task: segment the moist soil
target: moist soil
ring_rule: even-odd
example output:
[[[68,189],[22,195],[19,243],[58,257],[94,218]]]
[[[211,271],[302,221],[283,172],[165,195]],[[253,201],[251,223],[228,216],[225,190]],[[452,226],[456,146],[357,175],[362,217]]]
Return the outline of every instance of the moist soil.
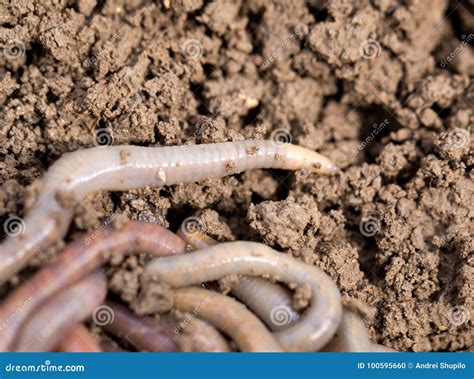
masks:
[[[248,138],[277,138],[320,151],[338,164],[342,171],[332,176],[273,170],[254,170],[230,177],[168,187],[92,194],[79,205],[64,244],[82,232],[93,230],[110,217],[146,220],[176,230],[186,217],[199,217],[203,231],[220,241],[241,239],[259,241],[325,270],[337,283],[346,301],[362,301],[374,311],[365,320],[372,339],[400,351],[456,351],[473,349],[472,320],[474,313],[474,252],[473,229],[474,194],[472,141],[474,122],[474,1],[317,0],[303,1],[175,0],[149,1],[44,0],[0,2],[0,168],[0,220],[25,215],[46,169],[64,153],[101,144],[154,146],[233,141]],[[107,268],[111,295],[146,313],[148,300],[139,295],[140,275],[147,257],[135,256],[111,263]],[[0,289],[0,299],[58,253],[58,245],[31,260],[29,267]],[[153,289],[164,311],[170,309],[169,288]],[[300,308],[308,304],[305,288],[296,290],[295,305]],[[223,292],[232,284],[232,277],[220,282]],[[110,345],[117,344],[104,335]]]

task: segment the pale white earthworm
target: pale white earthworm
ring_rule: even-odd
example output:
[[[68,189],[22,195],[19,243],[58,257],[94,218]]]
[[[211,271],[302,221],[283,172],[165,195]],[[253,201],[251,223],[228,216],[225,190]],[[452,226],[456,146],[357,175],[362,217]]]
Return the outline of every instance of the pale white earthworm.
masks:
[[[212,325],[206,321],[199,318],[194,318],[192,314],[185,312],[183,322],[184,327],[181,327],[181,322],[177,324],[175,319],[174,322],[174,331],[176,334],[176,338],[182,350],[186,352],[230,352],[231,349],[225,337]]]
[[[395,350],[389,348],[372,342],[369,338],[367,330],[361,317],[354,311],[345,307],[343,312],[343,316],[335,337],[324,348],[325,351],[340,352],[395,352]]]
[[[146,187],[169,185],[197,181],[212,177],[221,177],[257,168],[269,168],[295,170],[301,169],[321,173],[333,173],[337,168],[327,158],[313,151],[294,145],[265,140],[248,140],[213,144],[164,147],[108,146],[80,150],[66,154],[49,168],[42,181],[42,187],[31,212],[24,220],[24,227],[21,233],[7,237],[0,247],[0,285],[24,266],[29,258],[42,249],[46,248],[66,234],[73,214],[73,204],[81,201],[90,192],[101,190],[126,190]]]
[[[300,314],[293,308],[291,292],[279,285],[265,279],[257,277],[241,276],[236,284],[232,286],[231,291],[235,296],[243,302],[255,313],[259,316],[272,331],[278,331],[286,329],[300,319]],[[192,247],[196,249],[201,249],[218,244],[218,242],[199,230],[187,231],[185,221],[176,233],[182,238]]]
[[[205,320],[232,338],[242,352],[281,352],[282,348],[275,337],[255,315],[247,309],[244,305],[229,297],[219,293],[201,288],[195,287],[185,287],[173,291],[174,299],[174,306],[181,311],[189,312],[194,315]]]
[[[107,291],[106,279],[104,274],[96,272],[87,276],[83,279],[63,291],[39,307],[39,308],[26,322],[13,345],[12,351],[27,351],[31,352],[48,351],[52,351],[59,346],[65,335],[72,331],[76,325],[90,317],[97,308],[105,299]]]
[[[273,333],[285,350],[296,351],[316,351],[322,348],[333,336],[338,327],[341,320],[342,312],[340,293],[334,282],[320,269],[296,260],[289,256],[278,252],[262,244],[251,242],[227,242],[182,256],[166,257],[152,260],[146,267],[145,272],[152,280],[169,284],[176,287],[184,286],[219,279],[227,275],[236,274],[256,276],[271,275],[279,281],[301,285],[308,284],[312,290],[311,306],[307,309],[299,322],[280,332]]]

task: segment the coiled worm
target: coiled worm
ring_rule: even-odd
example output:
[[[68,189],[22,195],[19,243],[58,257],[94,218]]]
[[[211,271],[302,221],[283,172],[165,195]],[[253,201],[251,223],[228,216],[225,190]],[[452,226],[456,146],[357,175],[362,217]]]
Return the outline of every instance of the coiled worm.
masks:
[[[231,292],[257,314],[267,325],[272,330],[283,330],[287,328],[300,318],[299,313],[292,308],[292,302],[291,293],[280,286],[262,278],[242,276],[237,284],[232,287]],[[379,351],[393,352],[394,350],[379,344],[374,343],[370,341],[364,324],[360,317],[354,312],[344,307],[342,319],[336,334],[332,340],[323,348],[326,351],[362,352]],[[201,249],[218,244],[217,241],[198,230],[187,232],[182,224],[177,234],[195,249]],[[271,311],[280,310],[282,317],[292,321],[281,323],[270,316],[276,313]]]
[[[61,342],[58,348],[58,352],[103,352],[98,341],[97,337],[90,332],[88,330],[84,325],[78,323],[67,335]]]
[[[342,316],[342,309],[339,291],[334,282],[322,270],[299,261],[287,255],[278,252],[262,244],[250,242],[227,242],[196,252],[180,256],[166,257],[152,260],[146,267],[145,272],[152,280],[169,284],[176,287],[185,286],[219,279],[227,275],[236,274],[256,276],[271,275],[284,283],[308,284],[312,290],[311,304],[302,317],[301,321],[280,332],[274,333],[285,350],[296,351],[316,351],[320,349],[331,339],[338,327]]]
[[[277,284],[262,278],[257,277],[241,276],[238,283],[231,287],[231,291],[235,296],[243,302],[264,321],[267,326],[273,331],[278,331],[286,329],[300,319],[300,314],[292,307],[292,297],[290,291]],[[177,234],[195,249],[203,249],[218,244],[217,241],[198,230],[187,232],[183,222]],[[275,316],[279,312],[284,318],[283,322],[276,321]]]
[[[26,322],[19,333],[17,341],[13,345],[12,351],[33,352],[52,351],[59,346],[61,341],[78,323],[83,321],[90,317],[94,311],[105,299],[107,291],[107,287],[105,276],[101,273],[93,273],[76,283],[72,285],[46,302],[35,311]]]
[[[89,193],[100,190],[126,190],[154,186],[160,186],[191,182],[213,177],[221,177],[256,168],[270,168],[294,170],[303,169],[321,173],[331,173],[335,171],[335,165],[320,154],[298,146],[262,140],[250,140],[212,144],[163,147],[114,146],[98,147],[79,150],[65,155],[51,166],[43,177],[41,190],[31,212],[25,219],[25,228],[21,235],[8,237],[0,246],[0,285],[24,266],[30,257],[42,249],[46,248],[65,235],[73,215],[73,209],[71,205],[80,201]]]
[[[279,352],[283,349],[272,334],[259,319],[242,304],[231,298],[216,292],[196,287],[185,287],[173,291],[174,299],[174,306],[178,309],[182,311],[190,312],[207,321],[223,332],[231,336],[241,351],[256,352]]]
[[[186,248],[186,243],[173,233],[157,225],[145,222],[132,221],[119,230],[108,229],[101,231],[93,240],[89,234],[77,239],[65,247],[55,262],[38,271],[29,281],[12,292],[0,309],[0,325],[8,325],[8,327],[0,328],[0,351],[6,351],[13,340],[21,325],[31,312],[40,304],[47,299],[75,282],[107,261],[111,255],[117,255],[124,254],[128,251],[146,253],[157,256],[183,253]]]

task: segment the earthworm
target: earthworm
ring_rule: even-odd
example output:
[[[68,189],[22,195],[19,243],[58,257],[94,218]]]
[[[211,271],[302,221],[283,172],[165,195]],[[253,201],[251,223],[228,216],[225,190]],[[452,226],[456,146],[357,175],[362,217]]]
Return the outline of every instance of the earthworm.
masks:
[[[241,276],[238,282],[232,287],[231,292],[261,318],[272,331],[278,331],[286,329],[291,325],[300,319],[300,314],[292,307],[292,297],[289,291],[277,284],[258,277]],[[176,233],[195,249],[201,249],[218,244],[217,241],[198,230],[194,230],[191,232],[186,231],[186,226],[184,222]],[[278,322],[274,317],[278,312],[285,317],[285,322]]]
[[[186,314],[183,322],[186,323],[186,327],[182,329],[179,329],[180,324],[177,324],[174,329],[178,343],[183,351],[202,352],[227,352],[231,351],[228,343],[224,337],[219,332],[216,328],[206,321],[199,318],[192,318],[191,314],[187,313]]]
[[[114,316],[113,321],[103,326],[106,331],[116,336],[125,340],[141,351],[183,351],[182,345],[185,338],[180,338],[172,321],[163,316],[159,321],[149,318],[141,318],[133,314],[128,308],[113,302],[107,302],[107,305],[112,309]],[[193,351],[212,352],[224,352],[230,350],[226,341],[215,329],[208,324],[198,319],[194,319],[186,325],[187,340],[191,339],[193,344],[197,348]]]
[[[107,286],[104,274],[96,272],[87,276],[47,301],[29,318],[19,332],[17,341],[13,345],[12,351],[27,351],[31,352],[48,351],[52,351],[59,346],[64,335],[68,333],[79,323],[91,316],[94,311],[105,299],[107,292]]]
[[[182,253],[186,248],[186,243],[173,233],[156,224],[136,221],[131,221],[119,230],[106,229],[95,235],[87,234],[67,245],[55,262],[42,269],[37,273],[25,284],[17,288],[6,300],[0,310],[0,351],[6,351],[13,340],[22,323],[37,305],[56,293],[72,284],[107,261],[110,256],[124,254],[128,251],[137,251],[157,256]]]
[[[96,337],[82,324],[79,324],[73,328],[61,342],[58,348],[58,351],[63,352],[101,352],[102,350]]]
[[[262,278],[242,276],[237,284],[232,287],[231,292],[251,309],[268,325],[271,330],[283,330],[300,318],[300,314],[292,308],[292,301],[290,293],[280,286]],[[366,328],[358,315],[346,308],[344,308],[342,319],[336,335],[324,349],[328,351],[389,351],[395,351],[380,344],[372,343],[369,339]],[[177,234],[195,249],[201,249],[218,244],[217,241],[198,230],[187,232],[183,222]],[[281,313],[287,318],[289,313],[291,322],[280,324],[270,317],[274,309],[285,309],[285,313]],[[258,297],[259,302],[253,301]]]
[[[298,351],[316,351],[320,349],[331,339],[339,325],[342,314],[340,294],[337,287],[330,277],[321,270],[315,267],[296,260],[289,256],[278,252],[262,244],[251,242],[227,242],[201,250],[197,252],[180,256],[166,257],[152,260],[145,268],[145,274],[149,275],[151,280],[167,283],[176,287],[184,286],[218,279],[231,274],[239,274],[255,276],[270,275],[285,283],[308,284],[312,290],[311,306],[307,309],[299,322],[282,331],[274,333],[276,337],[285,350]]]
[[[361,317],[355,312],[345,307],[343,313],[342,319],[336,335],[324,349],[326,351],[349,352],[373,352],[377,351],[382,352],[393,352],[394,350],[372,342],[369,338],[367,330]]]
[[[185,287],[173,291],[174,299],[174,306],[181,311],[189,312],[195,316],[204,319],[231,337],[238,346],[241,351],[258,352],[281,352],[282,348],[276,339],[260,320],[242,304],[229,297],[219,293],[201,288],[195,287]]]
[[[126,341],[141,351],[156,352],[175,352],[180,350],[176,342],[171,338],[172,332],[170,334],[171,327],[167,328],[153,323],[149,318],[140,318],[136,316],[124,306],[111,302],[107,302],[107,306],[112,310],[112,322],[103,325],[103,329],[112,334]]]
[[[256,168],[269,168],[294,170],[303,169],[321,173],[331,173],[336,170],[335,165],[323,156],[311,150],[298,146],[263,140],[249,140],[213,144],[157,147],[121,146],[109,146],[84,149],[66,154],[51,166],[43,177],[41,190],[31,212],[24,220],[22,227],[15,229],[20,235],[7,237],[1,246],[0,259],[0,285],[24,266],[29,258],[65,235],[73,215],[73,205],[79,202],[89,193],[100,190],[127,190],[153,186],[161,186],[198,181],[211,177],[221,177]]]

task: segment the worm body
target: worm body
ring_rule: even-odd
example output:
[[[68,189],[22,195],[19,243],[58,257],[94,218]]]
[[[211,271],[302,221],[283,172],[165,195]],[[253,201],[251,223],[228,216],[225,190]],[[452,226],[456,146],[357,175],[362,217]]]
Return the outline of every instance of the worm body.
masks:
[[[353,352],[372,352],[372,343],[369,339],[365,326],[361,318],[354,312],[346,308],[344,308],[342,319],[336,335],[324,349],[328,351]]]
[[[91,240],[89,235],[74,241],[64,249],[55,262],[42,269],[37,273],[25,284],[16,289],[6,300],[0,310],[0,324],[9,326],[0,329],[0,351],[7,350],[22,323],[34,308],[51,296],[72,284],[107,261],[110,255],[124,254],[128,251],[137,251],[151,254],[156,256],[183,253],[186,248],[186,243],[173,233],[157,225],[144,222],[133,221],[118,230],[107,229],[101,232],[96,238]]]
[[[215,280],[234,273],[253,276],[270,275],[277,277],[280,281],[302,285],[308,283],[312,290],[311,306],[302,317],[301,321],[280,332],[274,333],[280,343],[286,350],[299,351],[316,351],[322,348],[333,336],[341,321],[342,309],[339,291],[334,283],[324,272],[317,268],[298,261],[261,244],[249,242],[231,242],[220,244],[194,253],[178,256],[155,259],[147,265],[146,272],[152,280],[167,283],[176,287],[187,286],[192,284]]]
[[[261,318],[272,331],[279,331],[287,328],[300,319],[300,314],[292,307],[292,297],[289,291],[277,284],[258,277],[241,276],[239,282],[232,287],[231,292],[244,303]],[[178,231],[178,235],[182,238],[195,249],[202,249],[219,244],[216,240],[199,231],[187,232],[184,223]],[[278,310],[282,310],[286,319],[285,322],[278,322],[274,317]]]
[[[324,351],[343,352],[394,352],[394,350],[379,344],[374,343],[370,340],[364,323],[360,316],[355,312],[347,308],[344,308],[343,316],[336,335],[328,344],[325,348]]]
[[[188,351],[188,347],[191,351],[214,352],[222,352],[229,351],[228,345],[224,338],[219,334],[215,328],[205,322],[198,319],[191,320],[186,326],[186,335],[176,333],[175,322],[162,315],[159,321],[149,318],[142,318],[135,315],[127,308],[121,305],[111,302],[106,303],[112,309],[114,316],[113,321],[103,326],[106,331],[128,342],[140,351],[161,352]]]
[[[112,302],[107,302],[107,304],[112,310],[114,316],[112,322],[105,324],[103,327],[106,331],[128,342],[140,351],[157,352],[175,352],[179,351],[179,347],[171,337],[170,328],[166,328],[154,323],[149,318],[140,318],[136,316],[123,306]]]
[[[39,250],[44,249],[60,238],[66,233],[73,214],[71,204],[79,202],[89,193],[99,190],[126,190],[154,186],[160,186],[191,182],[213,177],[221,177],[256,168],[305,169],[322,173],[332,173],[336,168],[328,159],[313,151],[294,145],[261,140],[249,140],[211,144],[164,147],[110,146],[85,149],[66,154],[49,168],[42,181],[42,189],[31,212],[25,219],[24,233],[19,236],[7,238],[0,247],[0,285],[26,264],[29,258]]]
[[[59,346],[58,351],[63,352],[102,352],[102,350],[96,337],[96,336],[89,332],[85,326],[79,323],[77,326],[73,328],[69,334],[64,338]]]
[[[283,350],[278,342],[272,334],[259,319],[242,304],[231,298],[215,292],[195,287],[185,287],[174,291],[174,304],[177,309],[192,313],[210,323],[220,330],[232,337],[239,347],[241,351],[258,352],[278,352]]]
[[[42,305],[26,322],[19,333],[18,342],[14,343],[12,351],[27,351],[31,352],[52,351],[59,346],[61,341],[78,323],[83,321],[89,317],[94,311],[105,299],[107,291],[107,287],[104,274],[94,273],[86,277],[77,283],[64,290]]]
[[[272,331],[282,331],[288,328],[300,319],[300,314],[292,307],[292,297],[291,292],[279,285],[263,278],[255,277],[243,276],[239,281],[232,289],[232,293],[260,317]],[[280,320],[278,318],[278,313],[284,318]]]
[[[224,337],[219,332],[216,328],[206,321],[199,318],[192,318],[188,321],[190,314],[186,314],[185,319],[188,322],[186,326],[183,330],[180,329],[176,330],[177,326],[175,326],[174,333],[178,332],[176,338],[183,351],[192,352],[227,352],[231,351],[228,343]]]

